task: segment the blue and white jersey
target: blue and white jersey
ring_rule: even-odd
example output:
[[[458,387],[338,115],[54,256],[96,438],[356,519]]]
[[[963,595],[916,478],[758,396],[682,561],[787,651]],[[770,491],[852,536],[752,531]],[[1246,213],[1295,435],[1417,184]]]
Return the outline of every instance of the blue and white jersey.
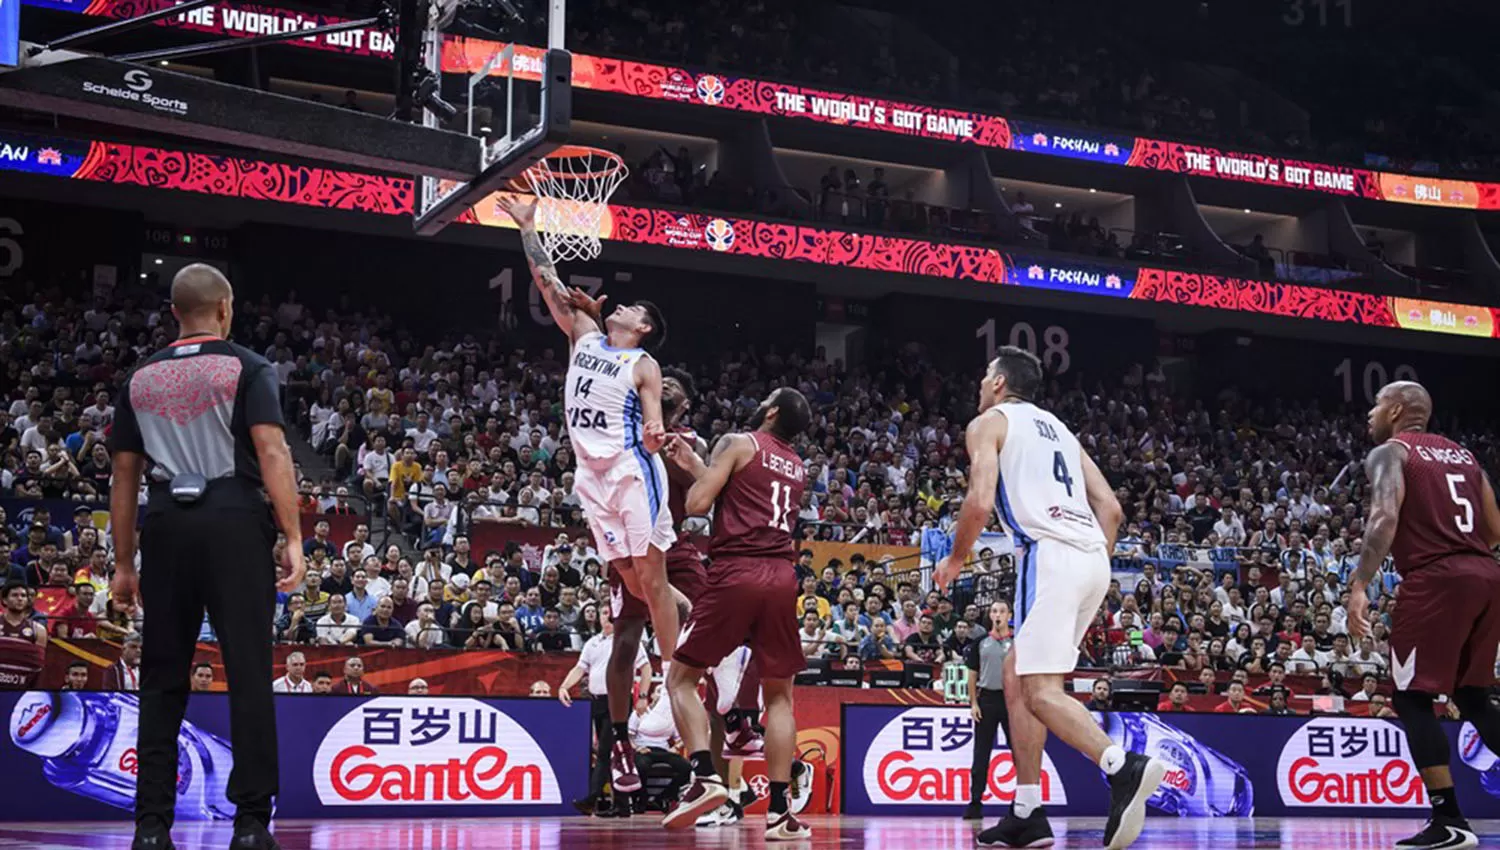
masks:
[[[564,418],[574,451],[581,461],[593,466],[609,465],[628,453],[636,452],[641,440],[643,417],[640,400],[635,387],[634,372],[636,362],[650,356],[641,348],[620,349],[611,347],[603,333],[593,332],[583,336],[574,343],[566,378]]]
[[[1008,430],[999,457],[997,509],[1001,521],[1022,546],[1038,540],[1054,540],[1082,550],[1103,549],[1105,538],[1087,498],[1080,443],[1074,434],[1054,415],[1028,402],[1008,401],[991,408],[1007,416]]]

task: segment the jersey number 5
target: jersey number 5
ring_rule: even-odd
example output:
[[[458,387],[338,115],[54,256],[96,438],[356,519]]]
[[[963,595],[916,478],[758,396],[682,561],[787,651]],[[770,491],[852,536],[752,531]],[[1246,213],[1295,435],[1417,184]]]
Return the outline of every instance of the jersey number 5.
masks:
[[[774,480],[771,484],[771,517],[769,526],[789,533],[794,510],[792,503],[792,488]]]
[[[1070,473],[1064,454],[1060,451],[1056,451],[1054,455],[1054,460],[1053,471],[1055,480],[1063,484],[1069,497],[1073,496],[1073,488],[1074,480]]]
[[[1454,515],[1453,519],[1459,531],[1466,534],[1474,531],[1474,510],[1472,502],[1467,498],[1460,495],[1458,487],[1466,480],[1462,474],[1449,474],[1445,476],[1450,494],[1454,504],[1461,508],[1462,513]]]

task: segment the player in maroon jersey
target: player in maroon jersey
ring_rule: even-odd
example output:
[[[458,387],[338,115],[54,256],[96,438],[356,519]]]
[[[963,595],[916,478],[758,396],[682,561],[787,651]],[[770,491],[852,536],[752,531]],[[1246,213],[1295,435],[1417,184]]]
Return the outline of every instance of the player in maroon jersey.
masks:
[[[608,700],[613,734],[610,749],[612,788],[624,794],[634,793],[643,786],[636,769],[635,748],[630,744],[628,724],[632,702],[633,668],[649,613],[646,604],[627,589],[618,571],[610,570],[609,581],[614,637],[607,674]],[[680,534],[664,556],[669,585],[687,602],[679,605],[679,616],[686,622],[687,611],[700,594],[706,579],[702,555],[689,534]],[[665,427],[689,444],[699,441],[696,435],[682,433],[680,424],[690,407],[693,388],[691,376],[679,370],[663,369],[662,408]],[[669,457],[666,464],[668,479],[668,505],[674,528],[681,529],[689,515],[684,506],[687,491],[693,485],[693,475]],[[616,799],[616,813],[629,812],[629,806]]]
[[[697,691],[705,669],[748,641],[759,665],[766,708],[765,750],[771,789],[766,835],[767,841],[804,839],[812,832],[788,810],[787,794],[794,760],[796,732],[792,701],[792,679],[805,665],[792,613],[798,591],[794,562],[797,550],[792,534],[806,477],[804,464],[791,443],[810,423],[811,411],[806,399],[794,388],[774,390],[753,415],[750,433],[726,435],[715,447],[711,464],[705,465],[682,440],[672,440],[667,451],[681,466],[692,469],[696,480],[685,501],[689,513],[700,514],[715,506],[715,528],[709,547],[714,577],[695,605],[666,679],[679,732],[689,751],[695,776],[677,807],[662,820],[668,829],[692,826],[700,815],[717,807],[728,797],[728,790],[716,774],[709,749],[709,720]]]
[[[1364,462],[1370,482],[1367,522],[1359,565],[1351,579],[1347,626],[1356,641],[1368,633],[1368,587],[1389,553],[1401,577],[1390,642],[1392,675],[1398,690],[1392,702],[1406,730],[1412,755],[1432,801],[1433,815],[1423,832],[1396,843],[1399,848],[1467,848],[1479,845],[1454,796],[1448,741],[1433,710],[1435,695],[1446,693],[1492,751],[1500,752],[1500,712],[1488,700],[1500,638],[1500,568],[1490,550],[1500,543],[1500,511],[1491,484],[1472,453],[1455,442],[1427,431],[1433,403],[1425,388],[1413,382],[1396,382],[1383,387],[1368,417],[1370,435],[1377,444]]]
[[[45,647],[47,642],[46,630],[43,625],[33,620],[31,616],[32,603],[27,587],[18,581],[6,583],[0,594],[0,637],[18,639],[33,643],[40,647]]]

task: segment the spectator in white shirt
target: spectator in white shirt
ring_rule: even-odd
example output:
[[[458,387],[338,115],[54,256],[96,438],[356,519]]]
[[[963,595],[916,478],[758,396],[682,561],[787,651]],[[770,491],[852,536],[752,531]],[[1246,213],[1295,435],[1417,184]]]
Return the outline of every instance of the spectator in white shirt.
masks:
[[[306,661],[303,652],[292,652],[286,658],[286,674],[273,682],[272,689],[274,693],[290,693],[303,694],[312,692],[312,682],[305,677]]]
[[[394,457],[387,449],[385,436],[376,433],[370,449],[361,460],[361,468],[364,476],[363,485],[366,496],[381,496],[388,490],[390,469],[394,462]]]
[[[438,433],[430,427],[428,414],[424,412],[419,412],[416,419],[416,427],[407,429],[406,436],[413,439],[413,447],[419,455],[427,455],[433,442],[439,439]]]
[[[1243,545],[1246,538],[1246,533],[1243,525],[1232,507],[1224,507],[1222,513],[1221,518],[1215,523],[1212,530],[1217,533],[1223,546],[1239,547]]]
[[[1334,647],[1328,654],[1328,669],[1334,672],[1338,672],[1346,678],[1356,675],[1357,671],[1352,663],[1353,655],[1349,647],[1349,639],[1347,634],[1336,634],[1334,638]]]
[[[432,502],[428,503],[423,510],[424,542],[440,542],[447,530],[448,523],[451,518],[454,506],[447,500],[447,489],[445,485],[435,484],[433,489],[434,495]]]
[[[1288,608],[1295,595],[1297,589],[1288,573],[1283,571],[1278,574],[1278,587],[1272,589],[1269,596],[1271,603],[1284,610]]]
[[[112,423],[115,411],[114,407],[108,404],[109,395],[107,390],[100,390],[95,397],[95,404],[85,408],[80,415],[80,424],[87,421],[92,430],[100,433]]]
[[[20,439],[21,455],[34,450],[45,457],[47,453],[48,446],[59,442],[52,418],[42,418],[22,432]]]
[[[1376,675],[1367,673],[1362,676],[1361,689],[1351,696],[1350,700],[1368,702],[1378,689],[1378,679]]]
[[[1235,574],[1226,572],[1220,576],[1220,585],[1214,589],[1214,598],[1223,605],[1227,605],[1230,601],[1229,590],[1235,587]]]
[[[358,619],[348,613],[346,599],[342,594],[330,594],[328,612],[316,622],[316,642],[321,645],[352,645],[354,640],[360,629],[361,623]]]
[[[1231,587],[1227,593],[1229,601],[1223,604],[1222,612],[1226,620],[1233,626],[1243,623],[1250,623],[1247,606],[1242,603],[1239,587]]]
[[[376,555],[374,547],[369,543],[369,526],[365,523],[358,523],[353,530],[353,538],[343,546],[343,558],[348,563],[362,564],[366,558]]]
[[[1372,673],[1379,674],[1386,669],[1388,663],[1385,657],[1375,651],[1374,640],[1368,635],[1361,639],[1359,648],[1352,656],[1349,663],[1352,668],[1362,673]]]
[[[1303,635],[1301,647],[1292,653],[1287,665],[1288,673],[1294,675],[1310,675],[1315,674],[1327,667],[1329,660],[1329,653],[1319,652],[1316,648],[1315,638],[1311,635]]]
[[[1137,598],[1134,593],[1127,593],[1122,597],[1120,610],[1113,615],[1111,626],[1117,629],[1122,628],[1122,615],[1129,613],[1134,623],[1138,625],[1142,619],[1138,604]]]
[[[423,602],[418,608],[418,617],[406,625],[405,629],[408,639],[408,646],[423,649],[429,649],[444,645],[446,638],[444,630],[441,625],[436,622],[434,606],[429,602]]]

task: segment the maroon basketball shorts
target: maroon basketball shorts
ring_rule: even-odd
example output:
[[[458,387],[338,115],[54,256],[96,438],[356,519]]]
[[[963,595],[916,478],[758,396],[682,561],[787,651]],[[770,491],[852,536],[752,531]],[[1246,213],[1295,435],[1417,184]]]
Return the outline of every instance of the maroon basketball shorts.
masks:
[[[783,558],[725,556],[714,559],[714,581],[708,584],[694,606],[683,640],[679,643],[673,660],[698,668],[712,667],[742,644],[749,643],[763,679],[784,679],[793,677],[805,668],[795,613],[799,587],[792,564]]]
[[[675,545],[665,553],[665,564],[669,583],[696,606],[706,584],[706,574],[699,551],[693,546]],[[612,620],[649,619],[649,609],[645,602],[631,594],[617,570],[611,569],[609,575]]]
[[[1490,558],[1481,556],[1456,556],[1418,568],[1407,574],[1399,585],[1390,638],[1392,676],[1398,689],[1451,695],[1458,686],[1489,687],[1496,682],[1497,647],[1500,643],[1500,565]]]

